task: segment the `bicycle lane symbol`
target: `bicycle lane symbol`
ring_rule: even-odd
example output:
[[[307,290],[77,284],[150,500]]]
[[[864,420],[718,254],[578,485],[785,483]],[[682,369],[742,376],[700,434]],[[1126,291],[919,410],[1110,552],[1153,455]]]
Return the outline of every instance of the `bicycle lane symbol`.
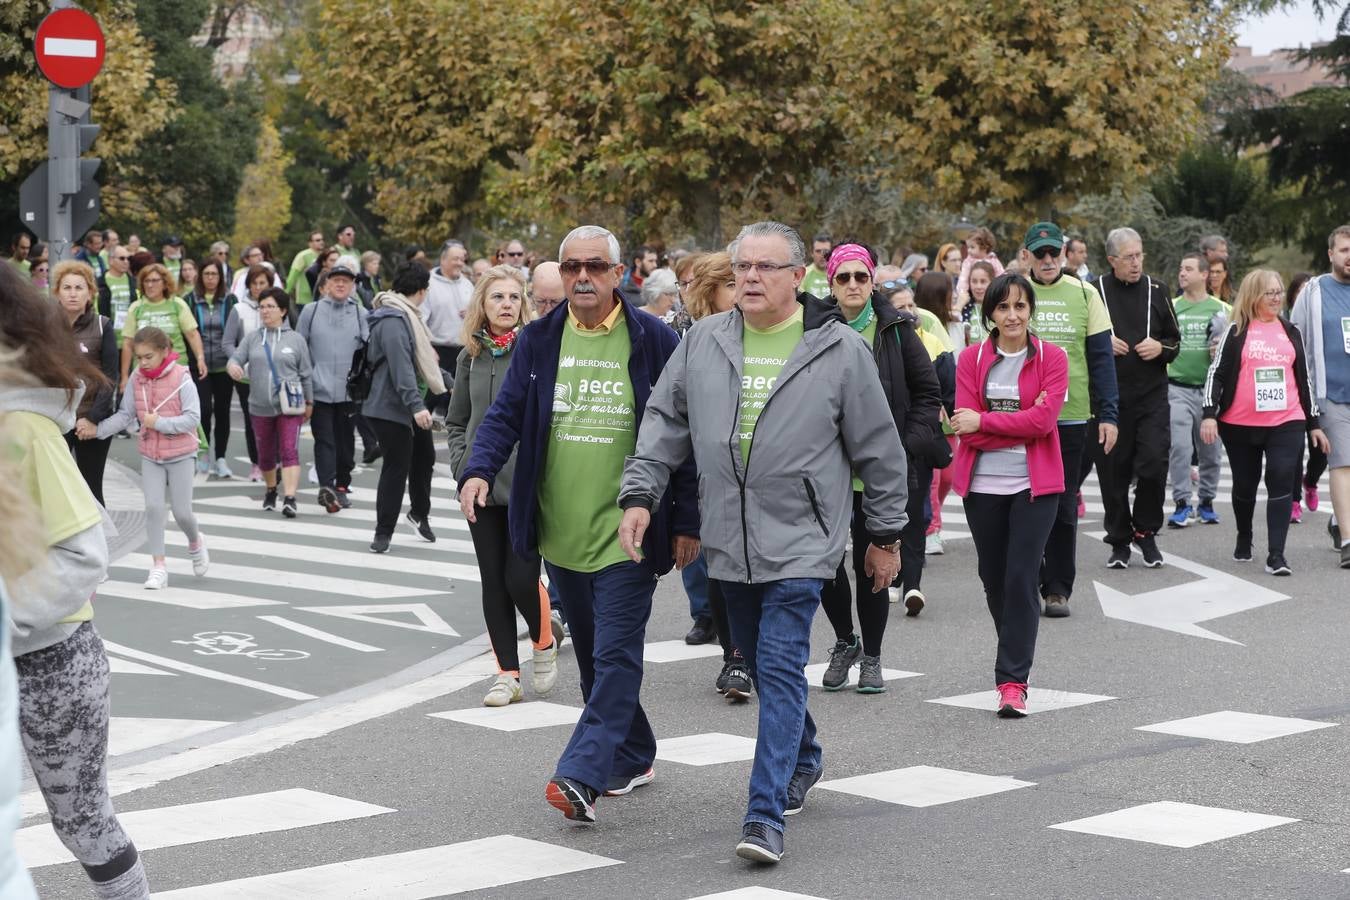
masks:
[[[274,649],[260,648],[252,635],[236,632],[206,631],[193,634],[193,640],[173,640],[175,644],[194,647],[194,654],[206,656],[233,655],[246,657],[250,659],[288,661],[307,659],[311,654],[305,651],[290,649]]]

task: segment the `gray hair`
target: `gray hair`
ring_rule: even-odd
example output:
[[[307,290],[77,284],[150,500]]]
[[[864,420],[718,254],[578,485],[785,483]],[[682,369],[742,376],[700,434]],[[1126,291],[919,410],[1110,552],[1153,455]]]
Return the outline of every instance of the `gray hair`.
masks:
[[[1223,236],[1216,234],[1211,234],[1202,237],[1199,242],[1199,247],[1202,252],[1208,252],[1218,249],[1220,245],[1227,246],[1229,242]]]
[[[560,243],[558,255],[560,260],[563,258],[566,245],[573,240],[585,240],[599,238],[605,238],[607,242],[611,265],[619,265],[622,261],[621,250],[619,242],[615,235],[603,227],[592,225],[583,225],[575,228],[566,235]]]
[[[664,294],[678,294],[678,286],[676,276],[670,268],[661,268],[654,271],[644,279],[641,289],[641,306],[647,306],[653,304]]]
[[[800,234],[788,225],[772,221],[763,221],[744,226],[733,241],[728,245],[727,252],[735,261],[740,243],[747,237],[778,237],[784,239],[788,245],[789,251],[788,264],[795,266],[806,266],[806,249]]]
[[[901,277],[907,279],[912,274],[914,270],[920,266],[928,267],[928,259],[924,254],[914,253],[906,257],[900,267]]]
[[[467,255],[467,249],[463,243],[456,239],[447,239],[442,245],[440,251],[440,256],[444,256],[447,251],[456,247],[465,250]]]
[[[228,242],[221,240],[217,240],[210,245],[210,253],[213,254],[223,251],[228,252],[229,248]]]
[[[1105,251],[1107,256],[1116,257],[1122,244],[1131,241],[1138,241],[1142,245],[1142,239],[1138,232],[1128,227],[1121,227],[1110,230],[1105,241]]]

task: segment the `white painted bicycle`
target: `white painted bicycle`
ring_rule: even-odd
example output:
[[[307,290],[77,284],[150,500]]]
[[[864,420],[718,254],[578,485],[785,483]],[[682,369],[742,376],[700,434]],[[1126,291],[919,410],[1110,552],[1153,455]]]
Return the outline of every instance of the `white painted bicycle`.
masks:
[[[193,646],[196,654],[209,656],[222,655],[241,655],[252,659],[267,660],[297,660],[309,658],[311,653],[290,649],[261,649],[252,635],[243,633],[219,631],[206,631],[193,634],[192,640],[173,640],[175,644]]]

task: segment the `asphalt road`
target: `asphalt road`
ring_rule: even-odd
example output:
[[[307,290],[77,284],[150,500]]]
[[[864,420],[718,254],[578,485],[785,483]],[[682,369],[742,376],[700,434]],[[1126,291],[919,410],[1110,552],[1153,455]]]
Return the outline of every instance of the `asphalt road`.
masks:
[[[230,726],[112,761],[113,782],[124,823],[143,851],[153,887],[165,897],[529,897],[590,896],[682,900],[705,897],[1350,897],[1350,745],[1350,699],[1346,692],[1348,574],[1336,568],[1320,511],[1292,530],[1288,554],[1295,576],[1279,580],[1231,559],[1231,510],[1221,502],[1224,524],[1168,532],[1159,542],[1170,563],[1161,570],[1107,571],[1105,546],[1090,536],[1100,512],[1090,487],[1071,618],[1042,622],[1029,719],[1005,722],[993,716],[993,634],[956,502],[948,505],[948,553],[927,560],[928,608],[915,620],[893,607],[882,663],[893,671],[885,695],[810,693],[825,752],[825,779],[787,830],[787,857],[771,869],[735,859],[758,702],[729,706],[712,690],[717,658],[650,660],[680,653],[689,615],[678,576],[661,580],[651,623],[643,702],[663,743],[655,782],[627,797],[601,800],[597,827],[572,827],[543,802],[543,789],[581,704],[569,648],[553,695],[488,712],[479,705],[493,667],[482,658],[475,583],[422,574],[429,560],[472,565],[472,556],[418,545],[407,531],[396,546],[408,572],[369,571],[358,547],[349,565],[278,561],[249,545],[212,555],[217,562],[397,587],[400,595],[372,597],[276,584],[276,578],[176,585],[285,603],[201,610],[134,600],[100,601],[97,625],[114,643],[315,696],[301,701],[188,673],[115,676],[114,715],[229,722]],[[83,875],[34,816],[19,841],[44,897],[87,897]],[[425,603],[458,637],[317,613],[310,607]],[[203,630],[240,630],[266,649],[300,649],[306,659],[264,660],[173,643]],[[382,650],[363,653],[276,626],[258,615],[280,616]],[[240,509],[238,526],[209,525],[207,535],[270,541]],[[301,523],[369,532],[308,503]],[[245,494],[232,486],[200,490],[198,511],[235,516],[206,498]],[[824,662],[833,637],[822,614],[814,630],[813,661]],[[318,532],[285,536],[285,548],[340,546]]]

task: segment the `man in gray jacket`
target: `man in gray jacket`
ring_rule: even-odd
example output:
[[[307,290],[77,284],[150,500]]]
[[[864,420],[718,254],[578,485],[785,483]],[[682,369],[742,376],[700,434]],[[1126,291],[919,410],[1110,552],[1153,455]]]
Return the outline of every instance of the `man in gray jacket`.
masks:
[[[331,513],[350,507],[349,492],[355,457],[354,405],[348,401],[347,381],[354,353],[368,339],[367,313],[360,303],[352,299],[356,274],[344,257],[340,258],[319,287],[321,299],[305,306],[297,324],[297,332],[308,344],[313,367],[314,406],[310,426],[315,442],[315,462],[320,486],[319,503]]]
[[[759,729],[739,857],[773,863],[782,856],[784,816],[797,813],[822,772],[821,751],[806,703],[811,624],[825,582],[833,578],[848,541],[853,472],[863,481],[865,527],[871,540],[865,565],[876,592],[885,591],[899,570],[899,535],[906,522],[906,457],[868,346],[832,304],[797,292],[805,272],[805,246],[795,230],[773,221],[745,226],[731,246],[737,309],[703,319],[687,333],[652,392],[634,453],[626,462],[619,500],[625,511],[619,530],[620,544],[636,561],[653,506],[675,469],[692,453],[697,467],[703,542],[710,576],[723,583],[734,644],[742,650],[760,695]]]

